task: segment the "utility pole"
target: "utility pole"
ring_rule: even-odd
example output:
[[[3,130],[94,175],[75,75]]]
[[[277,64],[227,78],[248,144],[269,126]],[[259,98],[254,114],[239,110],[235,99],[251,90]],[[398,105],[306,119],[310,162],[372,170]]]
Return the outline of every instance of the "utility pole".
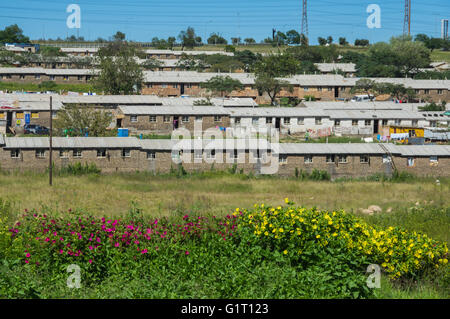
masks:
[[[405,0],[404,19],[403,34],[409,36],[411,33],[411,0]]]
[[[50,96],[50,120],[49,139],[49,185],[52,186],[52,155],[53,151],[52,142],[52,133],[53,125],[52,121],[53,117],[52,102],[52,96]]]

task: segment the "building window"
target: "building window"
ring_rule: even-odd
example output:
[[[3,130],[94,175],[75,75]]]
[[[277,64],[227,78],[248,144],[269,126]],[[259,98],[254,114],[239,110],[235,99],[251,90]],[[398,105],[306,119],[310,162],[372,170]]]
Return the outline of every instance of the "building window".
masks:
[[[303,117],[300,117],[297,119],[298,125],[304,125],[304,118]]]
[[[313,163],[313,157],[312,155],[308,155],[304,157],[304,162],[305,164],[309,164]]]
[[[232,159],[236,160],[237,159],[239,158],[238,151],[239,150],[234,150],[232,154]]]
[[[411,157],[408,157],[407,160],[407,166],[409,167],[413,167],[415,163],[415,159]]]
[[[369,156],[367,155],[361,155],[360,158],[360,163],[369,163]]]
[[[352,126],[358,126],[358,120],[352,120]]]
[[[281,163],[286,164],[287,162],[287,155],[280,155],[279,158],[279,163]]]
[[[335,163],[335,155],[327,155],[326,158],[326,163]]]
[[[335,126],[340,126],[340,120],[335,120],[334,123]]]
[[[156,116],[154,115],[150,115],[149,118],[149,122],[156,122]]]
[[[59,151],[59,157],[62,158],[68,158],[69,156],[69,154],[67,150],[63,150],[63,149]]]
[[[438,157],[436,156],[431,156],[430,159],[430,163],[435,164],[439,163],[438,162]]]
[[[430,92],[429,88],[428,90],[427,88],[425,91],[424,89],[424,94],[429,94]]]
[[[153,84],[151,83],[147,83],[146,86],[148,88],[153,88]]]
[[[388,120],[382,120],[382,126],[387,126],[388,124]]]
[[[170,123],[171,121],[171,117],[169,116],[164,116],[163,120],[164,120],[165,123]]]
[[[131,123],[136,123],[138,120],[137,115],[131,115],[130,118]]]
[[[182,122],[185,123],[189,122],[189,116],[182,116]]]
[[[257,117],[253,117],[252,120],[252,125],[258,125],[259,119]]]
[[[315,120],[315,124],[317,125],[321,125],[322,123],[322,118],[320,117],[316,117]]]
[[[240,117],[236,117],[235,120],[235,124],[240,124],[241,122],[241,118]]]
[[[16,149],[12,150],[11,151],[11,158],[20,158],[20,150]]]
[[[97,157],[100,158],[105,158],[106,156],[106,150],[104,149],[101,149],[97,150]]]
[[[331,87],[329,87],[327,88],[329,92],[331,92],[333,88]]]
[[[443,93],[443,89],[442,91],[441,89],[437,91],[438,96],[439,95],[442,95]]]
[[[78,149],[76,150],[74,150],[73,153],[73,157],[76,158],[81,158],[82,156],[82,151]]]
[[[125,158],[131,157],[131,153],[130,149],[122,149],[122,157]]]
[[[38,151],[37,149],[35,153],[36,157],[37,158],[45,158],[45,150],[39,149]]]
[[[40,79],[40,75],[38,74],[36,74],[35,77],[35,79]]]
[[[285,117],[283,120],[285,125],[289,125],[290,123],[290,118],[289,117]]]
[[[178,84],[173,84],[172,87],[176,89],[177,87],[178,89]]]
[[[155,160],[156,158],[156,152],[154,151],[147,151],[147,159],[150,160]]]
[[[317,91],[322,92],[322,87],[317,87]]]
[[[214,118],[215,123],[216,122],[220,122],[221,120],[221,116],[215,115]]]
[[[167,84],[161,84],[162,89],[163,88],[167,88]]]
[[[192,84],[190,83],[189,83],[184,86],[187,88],[192,88]]]
[[[69,76],[65,75],[64,77],[63,75],[63,80],[65,81],[69,80]]]
[[[395,121],[395,125],[400,125],[401,124],[401,120],[397,119]]]
[[[338,159],[339,163],[347,163],[347,155],[339,155]]]
[[[49,80],[53,81],[54,79],[55,81],[55,76],[54,75],[50,75],[49,78]]]
[[[437,125],[436,126],[436,121],[430,121],[430,127],[436,127]]]
[[[195,119],[196,122],[202,122],[202,116],[196,116]]]
[[[214,148],[213,150],[207,151],[207,159],[215,159],[216,155]]]
[[[308,91],[310,89],[308,87],[304,87],[303,89],[304,91]]]
[[[365,120],[365,126],[371,126],[371,120]]]
[[[266,124],[272,124],[272,117],[266,117]]]
[[[78,75],[78,81],[81,81],[83,77],[80,75]]]

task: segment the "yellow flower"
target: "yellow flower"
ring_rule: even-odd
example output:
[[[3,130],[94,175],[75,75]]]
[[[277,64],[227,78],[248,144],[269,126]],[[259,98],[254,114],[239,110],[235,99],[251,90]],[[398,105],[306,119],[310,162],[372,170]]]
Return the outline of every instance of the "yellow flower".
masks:
[[[289,251],[285,250],[282,252],[286,255],[288,252]]]
[[[289,199],[287,198],[285,198],[285,203],[288,204],[289,203]]]
[[[318,239],[322,236],[319,235],[317,235],[316,238]]]
[[[284,232],[283,228],[279,228],[279,230],[277,230],[281,233]]]
[[[264,236],[268,236],[269,233],[267,231],[264,233],[266,235]]]

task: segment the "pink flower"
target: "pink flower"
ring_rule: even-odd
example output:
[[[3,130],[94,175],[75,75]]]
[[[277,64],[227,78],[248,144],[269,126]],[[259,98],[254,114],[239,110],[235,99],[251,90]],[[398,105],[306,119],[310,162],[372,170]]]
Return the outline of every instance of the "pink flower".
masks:
[[[61,249],[59,252],[61,254],[63,254],[64,250]]]
[[[148,252],[148,251],[149,250],[145,249],[140,252],[143,254],[144,254]]]
[[[26,261],[24,262],[28,264],[30,262],[28,260],[24,260]]]
[[[91,264],[92,263],[92,259],[91,258],[88,262]]]
[[[93,250],[93,247],[91,246],[89,246],[89,250]]]
[[[189,251],[185,251],[185,255],[189,255]]]
[[[30,253],[27,253],[26,256],[28,258],[31,256]]]
[[[119,247],[120,245],[121,244],[117,242],[116,244],[115,242],[115,247]]]

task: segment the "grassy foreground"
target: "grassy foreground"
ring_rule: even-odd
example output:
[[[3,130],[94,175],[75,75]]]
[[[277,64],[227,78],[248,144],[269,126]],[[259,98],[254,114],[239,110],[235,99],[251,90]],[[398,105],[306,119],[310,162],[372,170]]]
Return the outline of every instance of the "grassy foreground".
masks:
[[[19,240],[9,243],[7,229],[0,227],[0,287],[0,297],[31,298],[129,298],[446,298],[450,297],[448,257],[442,245],[449,244],[450,207],[449,200],[450,181],[444,178],[439,186],[432,180],[420,179],[403,182],[372,182],[362,181],[320,182],[273,178],[259,178],[215,172],[187,177],[153,176],[142,173],[115,175],[57,176],[53,188],[47,187],[47,176],[40,174],[0,174],[0,226],[20,221],[16,226]],[[365,266],[373,262],[383,264],[381,289],[369,290],[365,288]],[[75,261],[86,275],[81,289],[66,288],[67,266]],[[370,205],[379,205],[384,211],[370,216],[355,211]],[[307,208],[285,206],[285,197]],[[63,240],[64,245],[52,242],[53,237]],[[31,211],[26,218],[20,217],[25,209]],[[296,236],[293,242],[288,240],[292,233]],[[271,204],[273,208],[253,205]],[[263,229],[257,227],[270,227],[270,233]],[[323,210],[309,209],[315,205]],[[389,275],[401,276],[394,280]]]

